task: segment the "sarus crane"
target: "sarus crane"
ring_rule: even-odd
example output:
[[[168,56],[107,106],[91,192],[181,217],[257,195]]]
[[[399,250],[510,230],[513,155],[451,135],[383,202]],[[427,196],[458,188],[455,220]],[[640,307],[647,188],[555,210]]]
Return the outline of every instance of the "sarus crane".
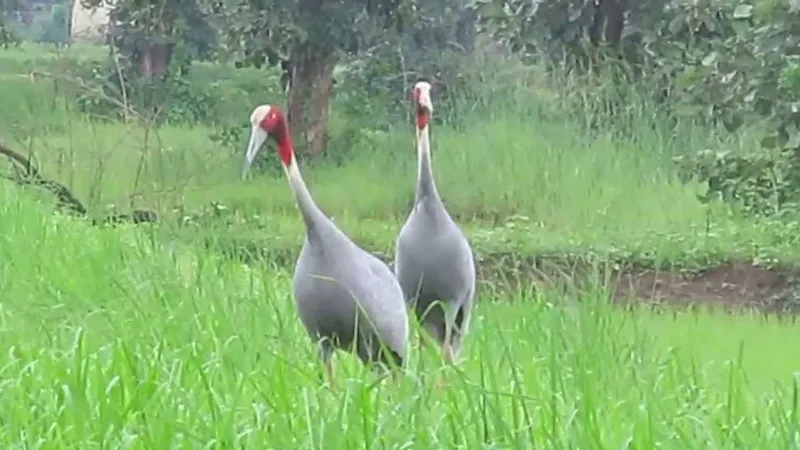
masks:
[[[337,348],[355,352],[363,363],[374,368],[401,368],[406,357],[409,330],[407,309],[402,291],[396,277],[384,262],[358,246],[327,217],[315,203],[301,175],[295,156],[292,138],[283,110],[276,106],[260,105],[253,111],[250,118],[252,130],[242,175],[243,179],[263,144],[270,136],[276,142],[281,161],[305,225],[305,240],[296,264],[293,280],[293,293],[299,317],[310,337],[319,344],[320,355],[332,386],[336,386],[331,357]]]

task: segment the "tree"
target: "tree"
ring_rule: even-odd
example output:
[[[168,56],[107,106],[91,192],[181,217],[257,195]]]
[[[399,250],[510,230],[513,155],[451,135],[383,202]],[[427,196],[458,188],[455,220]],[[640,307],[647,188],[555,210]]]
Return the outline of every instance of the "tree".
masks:
[[[0,46],[6,47],[11,44],[17,41],[15,34],[10,26],[10,15],[19,9],[21,5],[18,0],[0,0]]]
[[[54,4],[51,8],[50,15],[45,21],[43,25],[39,30],[35,40],[42,42],[52,43],[58,46],[68,44],[70,39],[69,32],[69,15],[67,6],[63,4]]]
[[[408,99],[410,86],[417,80],[424,79],[433,84],[437,99],[446,115],[439,115],[437,120],[457,121],[459,108],[455,108],[453,102],[466,100],[473,92],[472,76],[480,63],[475,62],[473,53],[477,44],[477,15],[465,0],[419,0],[414,22],[406,26],[403,33],[388,33],[382,29],[363,30],[358,54],[350,57],[342,71],[344,82],[336,85],[366,95],[372,100],[370,105],[365,105],[362,99],[351,95],[343,105],[352,116],[365,117],[372,128],[381,128],[395,124],[398,119],[409,119]],[[382,115],[376,118],[375,113]],[[457,92],[455,96],[448,95]]]
[[[413,19],[415,10],[414,0],[345,0],[337,2],[317,0],[218,0],[213,2],[212,8],[221,16],[225,26],[226,43],[240,66],[280,65],[283,72],[283,82],[288,91],[288,117],[294,130],[297,145],[310,154],[319,154],[325,149],[329,104],[334,86],[334,69],[345,53],[357,53],[362,43],[361,30],[375,25],[384,30],[402,30],[405,23]]]
[[[92,93],[80,102],[81,108],[84,112],[100,116],[127,116],[127,111],[121,111],[118,105],[123,103],[145,113],[144,119],[158,121],[165,119],[166,106],[173,98],[170,94],[176,91],[176,85],[184,82],[182,77],[190,68],[193,61],[199,58],[208,58],[216,42],[217,32],[212,20],[201,7],[198,0],[78,0],[89,11],[100,7],[110,8],[107,39],[111,47],[110,59],[101,71],[93,71],[103,86],[103,97]]]
[[[199,7],[196,0],[163,0],[159,1],[143,0],[81,0],[84,7],[95,9],[103,5],[113,5],[109,18],[109,41],[126,60],[126,69],[132,69],[132,75],[146,79],[166,78],[177,45],[187,42],[192,51],[182,53],[183,59],[178,65],[185,70],[189,65],[193,56],[202,50],[206,51],[215,34],[215,30],[211,27],[208,19]],[[204,37],[198,42],[199,35]]]

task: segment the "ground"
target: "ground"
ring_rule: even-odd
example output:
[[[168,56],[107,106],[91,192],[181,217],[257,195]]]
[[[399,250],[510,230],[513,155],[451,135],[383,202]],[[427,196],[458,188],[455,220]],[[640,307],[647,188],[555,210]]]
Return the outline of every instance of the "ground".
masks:
[[[636,301],[655,305],[681,307],[694,306],[718,308],[729,311],[752,309],[770,313],[800,313],[800,305],[794,300],[797,290],[796,281],[800,276],[800,270],[792,267],[774,268],[762,267],[746,261],[728,262],[698,270],[689,271],[680,269],[652,269],[629,264],[619,269],[600,269],[600,279],[618,302],[625,303]],[[576,273],[585,278],[587,273],[591,273],[596,281],[597,272],[589,269],[586,264],[566,264],[563,258],[552,258],[549,262],[546,258],[519,264],[514,285],[518,286],[524,280],[543,286],[567,282],[574,283]],[[498,264],[488,263],[482,272],[488,278],[509,280],[508,273],[504,277],[491,269]],[[484,261],[493,259],[490,254]]]
[[[765,269],[746,262],[729,263],[700,272],[688,274],[682,271],[661,272],[649,271],[630,272],[621,274],[615,288],[617,298],[623,300],[631,296],[649,302],[678,304],[682,305],[711,303],[727,309],[744,308],[755,308],[773,312],[798,312],[797,305],[789,304],[787,300],[792,291],[792,279],[800,275],[798,271],[784,271]]]
[[[202,105],[213,104],[209,116],[230,119],[226,124],[195,118],[181,122],[181,108],[172,108],[176,122],[159,126],[91,119],[80,113],[66,86],[68,76],[32,56],[45,50],[27,47],[0,61],[0,104],[17,106],[0,109],[0,138],[24,155],[32,154],[46,178],[66,184],[94,218],[145,209],[159,213],[159,224],[103,224],[55,212],[53,197],[3,179],[0,183],[0,342],[0,412],[0,448],[524,448],[751,449],[798,448],[797,373],[800,336],[793,321],[760,311],[795,311],[795,283],[800,265],[800,219],[749,218],[724,204],[697,201],[703,186],[680,181],[671,158],[698,148],[746,147],[759,139],[758,129],[733,137],[720,130],[685,125],[681,130],[658,130],[651,111],[630,107],[633,136],[622,133],[585,131],[586,108],[567,98],[588,93],[580,83],[542,101],[539,85],[527,85],[528,68],[493,78],[489,71],[479,81],[492,89],[451,109],[469,112],[478,104],[491,106],[491,120],[437,111],[434,158],[438,187],[473,245],[479,263],[480,295],[458,366],[444,366],[434,346],[423,349],[412,338],[403,377],[382,384],[352,356],[340,351],[335,358],[340,390],[325,384],[315,347],[299,322],[292,295],[292,271],[303,237],[303,224],[275,156],[264,150],[261,170],[240,179],[250,103],[282,101],[284,93],[264,83],[266,69],[249,72],[209,65],[192,68]],[[302,172],[318,204],[356,242],[390,263],[395,240],[413,199],[414,160],[408,123],[376,132],[374,117],[353,116],[337,100],[332,107],[331,150],[348,156],[342,164],[302,164]],[[243,128],[243,139],[213,140],[225,126]],[[710,304],[721,308],[655,308],[651,304]],[[94,61],[106,52],[75,47],[80,56]],[[44,74],[24,76],[33,66]]]
[[[601,285],[620,303],[639,302],[654,305],[685,308],[689,306],[714,308],[728,311],[757,310],[765,313],[794,314],[800,312],[800,304],[797,300],[797,281],[800,277],[800,268],[791,265],[767,264],[760,265],[750,261],[725,261],[691,269],[667,265],[659,267],[635,261],[624,261],[612,264],[605,261],[592,263],[583,258],[572,258],[564,255],[529,257],[518,253],[478,253],[477,261],[480,290],[504,293],[515,292],[532,285],[541,288],[582,285],[593,286]],[[289,251],[259,253],[258,244],[245,245],[233,244],[237,249],[231,253],[229,248],[221,253],[256,266],[266,259],[289,270],[293,268],[297,250],[296,246]],[[391,267],[393,263],[391,253],[374,253]]]

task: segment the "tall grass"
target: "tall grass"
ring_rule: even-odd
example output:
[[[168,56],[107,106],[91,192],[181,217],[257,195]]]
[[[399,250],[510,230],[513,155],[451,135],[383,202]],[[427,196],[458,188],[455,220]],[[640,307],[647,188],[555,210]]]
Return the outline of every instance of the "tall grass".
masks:
[[[433,351],[412,347],[406,373],[398,383],[378,382],[349,354],[336,357],[342,389],[334,393],[319,382],[320,368],[315,352],[293,311],[288,273],[280,268],[242,265],[192,240],[164,240],[159,228],[97,227],[55,213],[45,200],[4,181],[0,189],[0,341],[0,448],[673,448],[793,448],[797,446],[797,388],[793,371],[800,361],[791,351],[795,327],[750,316],[732,318],[708,314],[659,315],[645,311],[622,312],[611,307],[602,285],[587,294],[519,291],[510,300],[482,293],[461,365],[443,369]],[[702,146],[747,146],[754,136],[729,137],[683,124],[676,136],[664,132],[645,102],[631,104],[626,132],[594,116],[595,102],[574,85],[553,87],[532,73],[495,71],[455,104],[469,113],[457,120],[438,107],[433,152],[441,191],[481,251],[588,251],[593,247],[624,247],[671,259],[697,251],[753,256],[767,248],[785,256],[798,248],[793,229],[752,222],[696,202],[697,187],[678,184],[669,157]],[[0,104],[8,105],[0,115],[0,131],[15,146],[35,154],[47,175],[67,183],[96,210],[112,206],[156,208],[169,219],[186,222],[190,212],[216,201],[213,220],[184,228],[187,233],[220,237],[237,234],[298,247],[301,226],[284,180],[266,174],[247,182],[239,181],[240,150],[220,148],[208,140],[209,127],[164,126],[157,129],[92,121],[75,113],[47,80],[29,80],[3,64],[11,76],[0,81]],[[387,132],[364,131],[352,162],[337,168],[321,165],[303,167],[316,199],[348,232],[373,247],[390,246],[413,193],[414,153],[410,128],[400,123]],[[444,370],[449,388],[438,391],[433,380]],[[333,131],[349,126],[334,108]],[[252,104],[230,112],[246,119]]]
[[[703,205],[695,198],[701,187],[679,183],[671,157],[704,148],[749,149],[760,136],[757,127],[733,136],[689,123],[665,126],[656,106],[628,91],[625,106],[611,117],[604,110],[600,92],[619,88],[570,78],[553,82],[534,69],[480,60],[469,89],[436,107],[433,135],[434,171],[449,209],[469,231],[478,246],[526,253],[615,249],[663,259],[684,255],[797,259],[796,232],[782,223],[758,224],[732,214],[717,205]],[[111,207],[158,209],[165,218],[179,220],[188,212],[200,210],[213,201],[228,208],[229,235],[247,237],[264,236],[276,231],[282,241],[287,228],[301,226],[280,172],[267,173],[243,183],[239,178],[243,147],[220,145],[208,137],[219,130],[210,127],[165,125],[158,128],[143,128],[140,124],[100,123],[79,115],[65,96],[55,92],[52,79],[25,77],[25,67],[55,58],[29,49],[22,53],[3,53],[4,87],[0,99],[7,107],[0,114],[0,132],[16,146],[34,154],[49,175],[69,184],[96,211]],[[331,149],[348,151],[353,157],[341,168],[327,164],[304,165],[303,171],[318,203],[360,242],[377,249],[389,249],[413,199],[415,159],[411,126],[400,121],[384,132],[370,129],[369,119],[342,115],[339,100],[333,101],[331,123]],[[261,95],[247,71],[240,92],[222,107],[228,124],[239,116],[244,128],[251,108],[260,103],[283,104],[283,99],[273,91]],[[195,72],[201,78],[228,68],[199,67]],[[74,48],[73,54],[91,58],[91,52]],[[284,244],[294,248],[300,242],[289,238]]]
[[[791,375],[798,357],[782,351],[797,335],[792,328],[747,318],[721,323],[714,315],[678,321],[646,313],[632,315],[611,309],[600,290],[583,299],[523,294],[526,302],[510,304],[482,297],[461,366],[446,373],[448,389],[438,390],[434,379],[441,369],[435,354],[413,347],[405,376],[397,383],[379,382],[350,355],[337,355],[341,391],[331,391],[318,382],[321,371],[313,348],[294,313],[287,273],[270,269],[249,268],[204,250],[160,243],[141,229],[101,229],[48,213],[48,207],[5,187],[0,188],[0,277],[0,344],[8,350],[0,353],[0,444],[5,448],[430,448],[444,446],[471,448],[708,448],[712,447],[789,448],[797,445],[797,415]],[[714,342],[741,342],[745,346],[714,347]]]

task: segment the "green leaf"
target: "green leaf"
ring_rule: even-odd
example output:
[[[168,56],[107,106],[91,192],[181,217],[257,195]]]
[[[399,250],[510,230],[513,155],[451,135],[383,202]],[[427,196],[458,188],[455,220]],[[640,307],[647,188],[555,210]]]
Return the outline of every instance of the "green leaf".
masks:
[[[778,140],[777,136],[774,134],[772,135],[766,136],[761,140],[760,144],[762,148],[766,149],[771,150],[776,148],[778,144]]]
[[[714,64],[717,60],[717,53],[715,52],[711,52],[711,53],[704,57],[702,61],[701,62],[702,65],[708,67]]]
[[[683,27],[685,22],[683,17],[678,15],[672,19],[668,25],[668,29],[669,33],[674,35],[680,32]]]
[[[739,4],[735,9],[733,13],[733,18],[739,20],[744,19],[748,19],[752,17],[752,12],[753,6],[748,4]]]
[[[685,103],[680,103],[675,105],[673,109],[674,114],[679,117],[696,117],[697,115],[702,113],[702,107],[698,105],[694,105]]]

